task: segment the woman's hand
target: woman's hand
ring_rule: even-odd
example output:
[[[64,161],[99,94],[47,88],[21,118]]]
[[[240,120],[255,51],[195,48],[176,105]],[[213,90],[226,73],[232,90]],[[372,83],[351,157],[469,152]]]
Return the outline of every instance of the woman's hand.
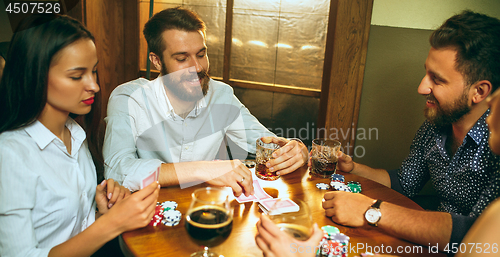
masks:
[[[115,204],[131,194],[131,192],[126,188],[122,186],[117,182],[112,179],[104,180],[96,187],[96,194],[95,199],[97,206],[98,210],[101,215],[107,213],[110,208]]]
[[[154,214],[158,196],[160,191],[160,186],[158,182],[154,182],[141,190],[135,192],[129,196],[116,203],[104,216],[108,217],[110,221],[116,226],[120,234],[126,231],[132,230],[143,227],[149,224]]]

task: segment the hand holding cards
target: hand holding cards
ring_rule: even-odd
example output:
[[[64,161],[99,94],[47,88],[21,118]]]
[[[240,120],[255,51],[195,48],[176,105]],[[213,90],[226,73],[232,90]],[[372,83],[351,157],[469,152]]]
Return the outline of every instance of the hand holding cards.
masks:
[[[156,181],[158,181],[159,177],[160,167],[157,167],[157,168],[149,173],[146,177],[141,180],[141,184],[140,189],[142,189],[146,187],[150,184]]]
[[[236,199],[239,203],[243,203],[253,201],[259,201],[267,199],[271,199],[274,197],[272,197],[265,192],[258,181],[259,180],[253,180],[253,182],[254,194],[249,196],[244,196],[246,195],[242,194],[238,197]]]

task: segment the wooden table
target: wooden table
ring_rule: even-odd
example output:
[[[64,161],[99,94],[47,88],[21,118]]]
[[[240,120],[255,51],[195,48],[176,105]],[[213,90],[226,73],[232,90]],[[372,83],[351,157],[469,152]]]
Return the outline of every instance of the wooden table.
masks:
[[[274,181],[260,181],[262,186],[267,193],[274,197],[291,197],[305,201],[310,207],[313,219],[319,226],[330,225],[338,227],[340,231],[350,237],[350,246],[355,246],[348,256],[357,256],[361,253],[368,251],[382,253],[391,250],[393,254],[404,256],[426,256],[430,255],[428,247],[416,245],[406,241],[393,237],[382,232],[377,227],[359,228],[346,227],[336,224],[329,218],[325,216],[322,206],[322,200],[325,190],[316,189],[316,183],[322,182],[329,183],[329,179],[322,179],[311,176],[305,167]],[[162,188],[158,200],[160,202],[170,200],[178,202],[178,209],[183,215],[180,224],[174,227],[168,227],[160,224],[156,227],[151,226],[124,233],[120,238],[120,245],[126,256],[187,256],[196,251],[201,250],[200,246],[192,242],[184,227],[186,213],[191,200],[191,193],[197,188],[207,186],[205,183],[197,186],[183,189],[178,187]],[[233,229],[228,239],[220,245],[211,249],[220,254],[227,257],[240,256],[262,256],[262,253],[255,243],[256,224],[261,214],[261,210],[256,203],[251,202],[240,204],[234,199],[231,203],[234,209]],[[348,181],[359,181],[362,186],[362,193],[374,199],[379,199],[409,208],[421,210],[423,209],[413,201],[391,189],[370,180],[351,174],[342,173]],[[440,253],[432,256],[446,256]]]

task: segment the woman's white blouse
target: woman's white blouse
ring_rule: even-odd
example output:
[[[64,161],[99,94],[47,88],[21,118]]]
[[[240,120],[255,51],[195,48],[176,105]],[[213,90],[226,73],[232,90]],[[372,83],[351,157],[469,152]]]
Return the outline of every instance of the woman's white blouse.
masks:
[[[67,118],[66,127],[71,131],[71,154],[69,154],[63,142],[38,121],[26,127],[0,134],[0,256],[4,257],[13,256],[47,256],[51,248],[66,241],[82,231],[95,221],[95,189],[97,184],[95,168],[85,140],[86,136],[84,131],[73,119]]]

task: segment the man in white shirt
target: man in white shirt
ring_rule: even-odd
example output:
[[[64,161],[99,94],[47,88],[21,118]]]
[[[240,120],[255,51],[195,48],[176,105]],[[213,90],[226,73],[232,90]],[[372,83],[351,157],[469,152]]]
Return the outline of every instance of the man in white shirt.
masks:
[[[268,162],[267,167],[284,175],[293,171],[306,163],[308,156],[307,148],[303,143],[276,137],[261,124],[234,95],[232,88],[227,84],[210,79],[208,75],[209,65],[205,40],[205,24],[194,12],[180,8],[171,8],[155,14],[145,25],[144,34],[151,52],[149,57],[154,66],[162,72],[157,79],[150,81],[141,78],[121,85],[112,92],[109,100],[106,135],[104,145],[104,156],[106,165],[105,176],[117,180],[130,189],[134,190],[139,189],[141,179],[160,166],[159,182],[163,186],[180,185],[184,187],[203,182],[218,186],[230,186],[238,197],[242,192],[249,196],[253,191],[252,174],[238,159],[245,159],[248,153],[255,153],[256,141],[260,137],[284,146],[275,152],[275,159]],[[213,162],[226,152],[230,160]]]

